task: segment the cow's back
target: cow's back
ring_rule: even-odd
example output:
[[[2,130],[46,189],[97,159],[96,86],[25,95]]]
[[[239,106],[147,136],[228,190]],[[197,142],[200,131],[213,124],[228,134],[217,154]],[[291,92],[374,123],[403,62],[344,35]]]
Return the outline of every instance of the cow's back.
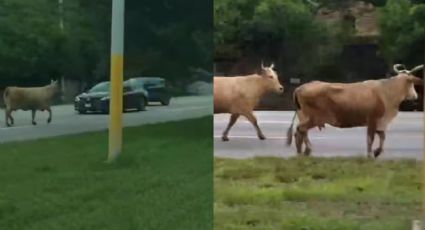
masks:
[[[11,108],[12,109],[19,109],[28,110],[36,108],[41,106],[46,103],[44,97],[43,97],[45,93],[44,92],[45,89],[42,87],[30,87],[26,88],[18,87],[9,87],[5,90],[7,91],[7,95],[5,97],[5,104]]]
[[[235,93],[236,83],[233,78],[234,77],[225,77],[218,76],[214,77],[214,113],[228,113],[232,104],[233,99],[235,98]]]
[[[310,115],[318,123],[322,124],[327,123],[339,127],[353,127],[366,125],[368,118],[373,117],[377,118],[383,115],[384,109],[382,98],[380,96],[376,86],[374,83],[363,83],[365,82],[347,84],[339,83],[329,83],[316,81],[303,85],[296,90],[297,98],[302,108],[303,112]]]

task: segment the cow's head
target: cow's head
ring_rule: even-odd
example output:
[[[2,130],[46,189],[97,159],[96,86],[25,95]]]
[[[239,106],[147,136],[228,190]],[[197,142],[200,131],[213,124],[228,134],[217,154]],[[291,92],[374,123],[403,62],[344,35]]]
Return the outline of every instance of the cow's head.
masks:
[[[410,70],[405,69],[403,65],[399,64],[395,64],[393,68],[396,73],[399,74],[395,77],[402,79],[403,79],[403,87],[405,94],[405,99],[408,100],[414,100],[418,99],[418,95],[416,91],[414,86],[417,85],[423,85],[423,80],[413,75],[413,73],[414,73],[420,70],[425,66],[421,65],[417,66],[416,67]],[[400,68],[403,67],[402,71]]]
[[[278,77],[276,73],[273,69],[274,68],[274,64],[272,63],[269,67],[265,67],[262,62],[261,65],[261,69],[260,74],[263,78],[265,80],[265,84],[266,86],[268,91],[272,91],[280,94],[283,93],[284,89],[284,88],[280,83]]]

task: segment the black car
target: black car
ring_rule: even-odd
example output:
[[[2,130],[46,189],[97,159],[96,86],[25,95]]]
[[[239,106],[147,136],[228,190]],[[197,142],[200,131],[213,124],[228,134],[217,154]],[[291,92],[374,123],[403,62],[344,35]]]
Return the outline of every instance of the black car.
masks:
[[[75,109],[78,113],[83,114],[89,112],[96,112],[109,113],[110,95],[110,82],[102,82],[97,84],[90,89],[86,92],[76,96],[74,105]],[[139,111],[144,110],[146,105],[148,101],[148,95],[147,91],[143,89],[135,88],[127,82],[124,82],[123,87],[123,110],[135,109]]]
[[[169,105],[171,97],[170,93],[167,89],[165,79],[158,77],[138,77],[134,78],[131,78],[124,82],[132,86],[133,88],[138,89],[143,89],[147,91],[148,93],[148,101],[151,102],[159,102],[163,105]]]

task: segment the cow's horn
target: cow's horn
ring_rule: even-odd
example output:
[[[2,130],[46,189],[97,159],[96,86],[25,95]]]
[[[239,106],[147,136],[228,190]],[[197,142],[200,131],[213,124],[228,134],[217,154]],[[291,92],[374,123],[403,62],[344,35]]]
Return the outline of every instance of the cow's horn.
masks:
[[[422,69],[423,69],[424,65],[419,65],[409,71],[409,73],[413,73]]]
[[[404,65],[402,64],[396,64],[393,66],[393,70],[397,73],[401,73],[406,72],[406,69]],[[403,67],[403,70],[398,69],[401,67]]]

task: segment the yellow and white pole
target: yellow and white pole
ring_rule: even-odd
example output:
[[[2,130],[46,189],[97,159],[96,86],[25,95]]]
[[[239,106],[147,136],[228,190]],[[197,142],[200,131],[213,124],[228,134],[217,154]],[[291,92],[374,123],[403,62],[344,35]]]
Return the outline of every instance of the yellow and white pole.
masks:
[[[422,148],[423,152],[422,161],[422,173],[423,171],[422,178],[422,220],[422,224],[425,224],[425,133],[422,134],[423,139],[422,144],[424,145]],[[424,106],[421,108],[425,108],[425,84],[423,84],[422,97],[422,102]],[[425,130],[425,117],[422,112],[422,119],[423,130]],[[424,80],[425,82],[425,69],[423,69],[422,72],[422,80]],[[424,67],[425,65],[425,51],[424,53]]]
[[[109,143],[108,162],[114,161],[120,154],[122,150],[122,121],[123,99],[123,64],[124,42],[124,14],[125,0],[112,0],[112,17],[111,40],[111,58],[110,87],[110,106]]]

